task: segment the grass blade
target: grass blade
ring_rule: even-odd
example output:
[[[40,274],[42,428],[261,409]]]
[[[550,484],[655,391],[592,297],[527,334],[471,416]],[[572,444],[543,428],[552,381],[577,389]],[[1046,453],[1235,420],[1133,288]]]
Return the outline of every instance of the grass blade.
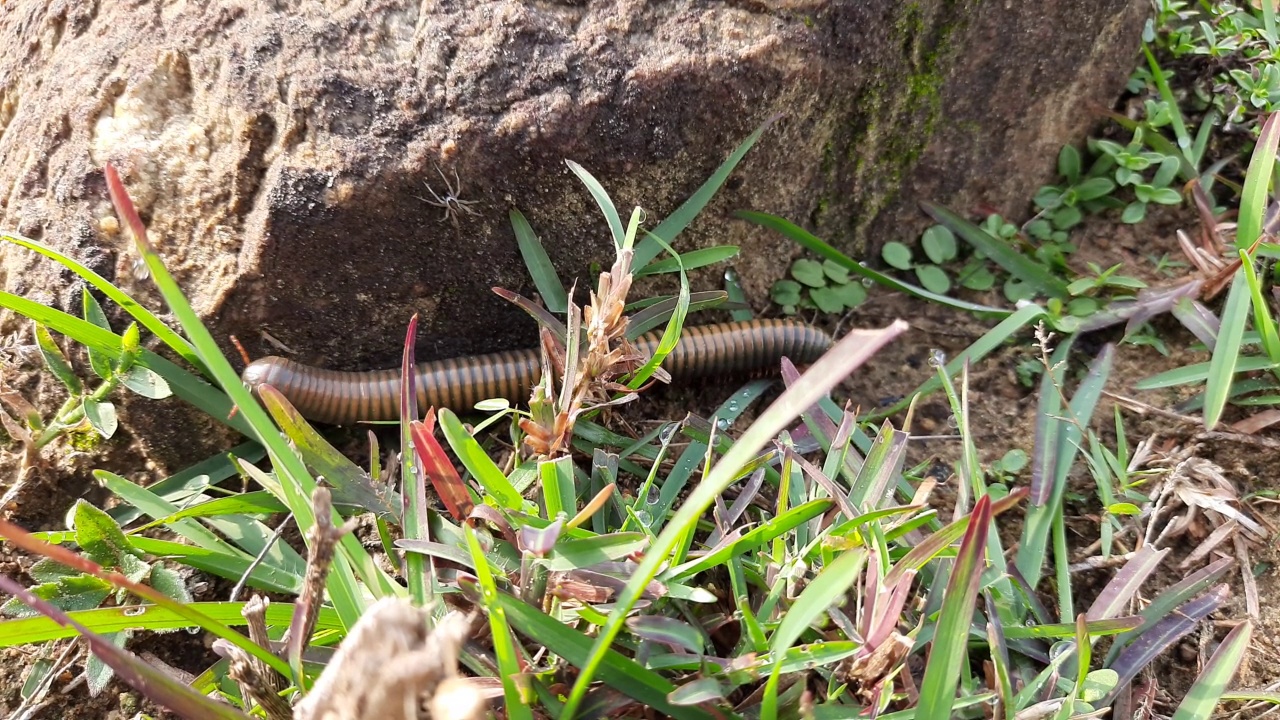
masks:
[[[760,137],[781,115],[776,114],[765,121],[735,149],[707,180],[683,203],[657,226],[652,230],[650,236],[636,246],[633,258],[634,267],[643,267],[659,255],[662,249],[656,238],[670,244],[674,243],[675,239],[695,218],[703,210],[739,163]]]
[[[625,240],[625,231],[616,207],[605,189],[587,170],[577,163],[571,160],[565,160],[566,164],[587,188],[606,218],[612,237],[617,248],[621,248]]]
[[[521,666],[506,618],[506,610],[496,602],[498,591],[483,549],[474,531],[469,525],[464,530],[468,549],[475,567],[481,596],[481,603],[488,616],[493,648],[504,693],[506,716],[515,720],[532,720],[533,715],[516,682],[521,675]]]
[[[992,515],[991,496],[984,495],[976,503],[943,597],[941,609],[920,690],[920,699],[915,716],[917,720],[948,720],[951,715],[961,671],[967,651],[967,644],[984,563],[988,532]]]
[[[125,607],[108,607],[68,612],[68,617],[89,630],[103,634],[132,630],[162,631],[183,629],[191,626],[190,620],[167,609],[153,605],[132,605]],[[77,629],[44,616],[34,616],[0,621],[0,648],[41,643],[72,637],[77,634]],[[248,621],[241,615],[246,602],[191,602],[189,606],[209,617],[231,626],[245,625]],[[267,626],[285,627],[289,625],[296,605],[284,603],[270,603],[266,611]],[[331,608],[321,608],[316,627],[320,630],[340,630],[341,623]]]
[[[1224,692],[1242,663],[1252,635],[1252,621],[1246,620],[1230,631],[1204,668],[1173,716],[1172,720],[1209,720],[1221,699]]]
[[[1241,344],[1250,308],[1250,295],[1244,269],[1240,268],[1234,277],[1223,312],[1219,334],[1208,369],[1205,392],[1203,416],[1206,429],[1212,430],[1221,419],[1240,358]]]
[[[509,215],[521,254],[532,279],[548,310],[554,313],[564,313],[567,308],[567,294],[543,245],[527,220],[519,210],[512,209]]]
[[[1241,197],[1237,230],[1236,249],[1250,249],[1261,236],[1268,203],[1268,192],[1277,155],[1277,148],[1280,143],[1280,113],[1273,113],[1264,123],[1250,160]]]

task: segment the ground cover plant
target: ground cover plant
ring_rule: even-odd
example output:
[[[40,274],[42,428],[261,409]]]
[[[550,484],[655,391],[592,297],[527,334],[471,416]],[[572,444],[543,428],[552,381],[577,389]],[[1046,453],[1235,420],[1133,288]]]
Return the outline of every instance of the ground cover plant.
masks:
[[[1271,12],[1163,4],[1145,76],[1165,103],[1132,128],[1134,142],[1060,154],[1062,183],[1035,196],[1036,216],[1023,226],[927,203],[934,224],[920,248],[887,246],[882,270],[848,257],[788,220],[748,209],[738,215],[807,249],[772,299],[796,314],[855,312],[866,293],[895,292],[988,322],[989,329],[953,357],[932,353],[916,389],[869,410],[833,402],[828,392],[911,334],[901,322],[850,332],[806,373],[783,362],[784,393],[763,409],[769,382],[755,379],[731,394],[711,417],[675,417],[644,434],[626,435],[608,419],[656,377],[692,313],[712,309],[746,312],[731,281],[723,292],[693,292],[687,271],[733,259],[736,247],[678,251],[678,238],[767,128],[753,133],[677,211],[650,226],[638,209],[624,217],[588,170],[569,163],[604,215],[616,261],[584,293],[566,289],[525,217],[513,210],[512,228],[542,302],[504,293],[538,324],[547,370],[528,402],[486,401],[474,426],[451,411],[417,407],[407,381],[390,462],[373,434],[364,466],[354,464],[269,387],[251,396],[166,271],[114,170],[107,170],[114,203],[179,328],[175,328],[73,259],[25,237],[4,236],[79,273],[90,287],[79,318],[6,293],[0,304],[33,319],[42,358],[70,399],[47,421],[6,394],[5,430],[36,454],[57,437],[84,443],[112,433],[112,393],[174,394],[242,432],[248,442],[189,471],[144,488],[105,470],[96,476],[121,502],[108,512],[77,504],[67,531],[30,533],[0,520],[4,539],[37,557],[29,587],[0,576],[11,619],[0,620],[0,645],[43,644],[50,652],[31,668],[25,694],[34,710],[64,669],[81,664],[95,689],[115,675],[185,717],[479,717],[488,709],[505,717],[1002,718],[1211,717],[1221,705],[1257,715],[1280,695],[1229,689],[1259,639],[1255,568],[1249,553],[1274,540],[1216,465],[1185,448],[1132,440],[1128,401],[1107,390],[1123,346],[1166,316],[1203,343],[1212,360],[1147,382],[1147,387],[1204,382],[1204,392],[1176,410],[1213,429],[1227,412],[1272,403],[1280,345],[1263,289],[1273,243],[1268,228],[1279,124],[1227,103],[1217,112],[1258,135],[1240,183],[1218,177],[1230,160],[1200,168],[1215,136],[1177,131],[1188,126],[1156,60],[1201,10],[1215,39],[1230,25],[1261,55]],[[1174,171],[1204,215],[1185,273],[1151,285],[1118,266],[1077,262],[1071,233],[1093,212],[1136,223],[1169,197]],[[984,464],[971,380],[974,366],[1018,343],[1030,346],[1036,408],[1034,447],[1001,448]],[[138,660],[124,645],[132,636],[187,628],[212,634],[221,659],[188,683]],[[1228,606],[1231,582],[1251,593],[1246,615],[1217,630],[1185,691],[1163,698],[1153,669]],[[936,397],[947,407],[949,455],[940,478],[930,462],[908,463],[922,403]],[[193,603],[177,568],[187,567],[237,583],[228,600]],[[675,296],[635,299],[632,281],[656,273],[675,277]],[[1079,558],[1070,504],[1093,505],[1091,544]],[[652,359],[628,353],[627,339],[657,326],[665,337]],[[115,303],[136,321],[118,334],[106,321],[97,297]],[[92,385],[54,334],[85,346]],[[185,367],[143,348],[141,328],[176,353]],[[408,320],[403,364],[412,367],[416,321]],[[1175,545],[1207,527],[1186,558]],[[235,493],[219,485],[244,478],[256,489]],[[1102,572],[1098,587],[1081,588],[1082,572]],[[1224,224],[1219,206],[1235,206],[1236,223]],[[294,527],[304,543],[281,540]]]

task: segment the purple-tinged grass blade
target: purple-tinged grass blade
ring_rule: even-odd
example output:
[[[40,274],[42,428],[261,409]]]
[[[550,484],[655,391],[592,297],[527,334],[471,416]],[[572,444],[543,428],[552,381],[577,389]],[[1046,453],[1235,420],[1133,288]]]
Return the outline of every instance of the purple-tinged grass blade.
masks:
[[[1220,326],[1220,319],[1205,306],[1193,298],[1181,298],[1172,308],[1171,313],[1178,321],[1211,351],[1215,347]]]
[[[1142,584],[1169,553],[1170,549],[1156,550],[1153,545],[1146,545],[1138,551],[1108,583],[1085,614],[1089,620],[1099,620],[1118,616],[1127,605]]]
[[[779,445],[786,458],[798,464],[802,472],[823,489],[835,502],[846,519],[856,518],[859,514],[856,508],[852,505],[844,492],[837,486],[835,482],[809,461],[796,453],[793,447],[789,446]]]
[[[248,720],[248,716],[232,707],[201,694],[175,678],[149,664],[78,623],[58,608],[36,596],[7,575],[0,575],[0,589],[17,597],[23,602],[61,625],[74,628],[88,643],[92,653],[112,669],[117,676],[151,700],[183,717],[193,720]]]
[[[901,474],[909,434],[895,429],[885,420],[864,461],[851,488],[850,499],[854,506],[878,508],[888,495],[893,479]]]
[[[492,287],[492,291],[515,305],[526,312],[542,327],[546,328],[552,332],[559,346],[563,347],[567,334],[567,330],[563,322],[550,312],[533,301],[511,291],[498,287]]]
[[[1048,385],[1049,372],[1045,374],[1046,382],[1041,385],[1042,397],[1038,422],[1033,473],[1032,502],[1026,516],[1016,562],[1020,571],[1033,587],[1038,585],[1054,523],[1059,522],[1068,474],[1082,445],[1083,429],[1088,427],[1110,373],[1115,353],[1114,344],[1107,344],[1089,366],[1088,372],[1077,388],[1066,409],[1073,422],[1060,418],[1062,409],[1058,400],[1049,401],[1053,407],[1045,408],[1045,395],[1058,396],[1057,388]],[[1060,601],[1064,607],[1069,605],[1069,596],[1065,587],[1060,587]],[[1066,357],[1062,350],[1070,341],[1066,341],[1053,355],[1056,367],[1059,355],[1064,362]],[[1066,558],[1056,558],[1061,573],[1065,571]],[[1049,444],[1056,438],[1056,445]]]
[[[1223,576],[1235,563],[1234,558],[1222,558],[1185,578],[1156,596],[1139,614],[1145,620],[1134,632],[1119,637],[1110,650],[1106,666],[1110,666],[1114,659],[1124,647],[1183,604],[1207,590]]]
[[[1175,611],[1163,617],[1152,626],[1144,631],[1115,658],[1108,666],[1120,675],[1116,688],[1108,695],[1107,702],[1114,698],[1120,688],[1132,681],[1140,671],[1192,630],[1211,613],[1217,610],[1230,595],[1228,586],[1223,584],[1181,606]]]
[[[1193,298],[1197,297],[1204,283],[1203,279],[1198,278],[1170,287],[1146,288],[1138,292],[1134,298],[1121,299],[1110,302],[1105,309],[1086,318],[1079,327],[1078,332],[1091,332],[1124,322],[1126,336],[1134,332],[1142,324],[1159,315],[1170,312],[1184,298]]]
[[[1051,368],[1042,375],[1038,396],[1037,420],[1032,460],[1029,504],[1035,507],[1043,506],[1052,493],[1052,487],[1057,461],[1062,423],[1059,419],[1063,414],[1061,394],[1055,388],[1063,386],[1065,380],[1066,362],[1074,341],[1074,336],[1068,336],[1050,357]]]
[[[993,515],[991,496],[984,495],[976,503],[954,564],[944,595],[920,690],[920,701],[916,709],[915,720],[949,720],[956,697],[956,691],[967,652],[967,644],[982,573],[984,569],[988,533]]]
[[[1253,629],[1251,621],[1246,620],[1230,631],[1203,669],[1173,716],[1172,720],[1202,720],[1212,716],[1224,692],[1241,665],[1249,645]]]
[[[1006,720],[1014,720],[1015,705],[1010,672],[1009,653],[1002,626],[999,622],[989,621],[986,625],[988,644],[991,651],[991,662],[994,669],[996,690],[999,701],[999,708]],[[996,605],[990,592],[984,591],[983,595],[987,618],[998,618]]]

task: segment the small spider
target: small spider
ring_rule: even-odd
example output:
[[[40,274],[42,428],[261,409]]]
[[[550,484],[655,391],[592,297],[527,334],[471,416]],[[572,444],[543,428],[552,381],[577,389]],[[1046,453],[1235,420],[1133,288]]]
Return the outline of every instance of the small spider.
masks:
[[[458,195],[460,188],[460,179],[455,168],[453,172],[455,178],[454,183],[450,183],[440,167],[436,165],[436,169],[445,186],[445,193],[441,197],[429,184],[423,183],[431,195],[431,199],[419,196],[418,198],[431,205],[442,208],[444,211],[441,222],[451,219],[456,229],[460,229],[458,217],[463,212],[474,216],[478,214],[469,207],[480,201],[474,201],[462,200]]]

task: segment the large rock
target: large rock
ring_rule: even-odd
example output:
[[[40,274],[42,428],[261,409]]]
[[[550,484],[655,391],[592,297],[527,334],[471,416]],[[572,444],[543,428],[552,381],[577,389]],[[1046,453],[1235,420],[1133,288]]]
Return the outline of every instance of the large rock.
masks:
[[[562,162],[571,158],[595,173],[623,211],[639,203],[659,218],[674,208],[765,118],[784,112],[701,219],[680,239],[681,247],[734,242],[745,249],[737,266],[751,296],[759,302],[794,250],[777,236],[727,216],[733,208],[755,208],[795,219],[853,254],[871,254],[882,241],[913,237],[923,225],[914,204],[923,198],[968,207],[979,201],[1018,215],[1035,186],[1049,178],[1058,146],[1079,139],[1096,118],[1091,108],[1112,103],[1133,65],[1146,3],[1141,0],[1061,0],[1033,3],[866,0],[804,0],[416,3],[391,1],[261,3],[250,0],[162,3],[10,0],[0,12],[0,225],[55,245],[146,299],[156,296],[132,275],[129,244],[112,226],[101,166],[116,162],[171,268],[220,338],[236,333],[257,355],[277,351],[260,338],[265,330],[309,362],[356,368],[395,362],[409,315],[421,313],[420,358],[530,344],[533,324],[488,291],[495,284],[531,293],[506,214],[518,206],[542,236],[563,276],[587,280],[589,262],[610,259],[608,232],[590,197]],[[72,276],[22,249],[2,248],[4,288],[63,308],[79,303]],[[446,217],[423,197],[447,192],[441,171],[473,212]],[[0,327],[8,334],[24,326],[6,313]]]

